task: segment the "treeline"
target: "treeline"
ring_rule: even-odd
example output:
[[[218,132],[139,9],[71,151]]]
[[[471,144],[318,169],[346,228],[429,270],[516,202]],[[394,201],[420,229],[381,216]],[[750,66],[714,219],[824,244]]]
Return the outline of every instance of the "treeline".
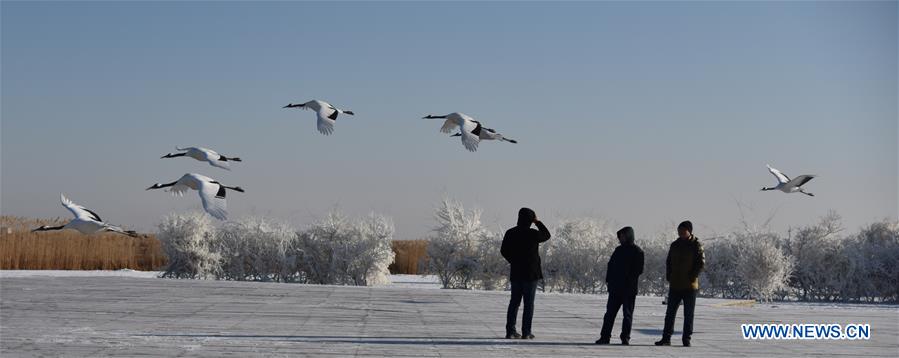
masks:
[[[854,302],[899,302],[899,222],[879,222],[870,224],[858,232],[848,233],[843,229],[839,215],[829,214],[817,223],[790,230],[786,235],[749,227],[714,238],[699,237],[705,248],[706,269],[701,275],[701,295],[727,298],[831,301]],[[502,237],[500,230],[490,230],[480,222],[481,211],[467,210],[460,203],[445,199],[435,213],[436,225],[428,246],[429,270],[438,277],[445,288],[507,289],[508,265],[499,253]],[[540,246],[545,278],[540,285],[546,292],[598,293],[605,292],[606,262],[618,243],[613,233],[618,229],[599,219],[572,219],[549,224],[554,238]],[[665,261],[669,246],[673,239],[672,235],[638,236],[637,243],[645,252],[645,267],[640,284],[642,294],[666,294]]]
[[[162,219],[156,237],[146,236],[137,239],[111,234],[88,236],[66,231],[51,234],[29,233],[26,228],[57,224],[62,220],[32,220],[4,216],[1,223],[5,229],[0,238],[0,266],[4,269],[111,269],[164,270],[164,277],[360,285],[386,282],[389,272],[435,274],[445,288],[507,290],[508,265],[500,254],[502,229],[490,229],[480,221],[481,211],[465,209],[461,203],[445,199],[435,212],[435,228],[428,240],[393,241],[394,229],[391,219],[374,214],[354,219],[335,212],[301,230],[263,218],[248,218],[216,225],[203,213],[173,214]],[[831,213],[813,224],[791,229],[785,234],[749,227],[712,238],[698,235],[706,250],[706,269],[701,275],[701,295],[726,298],[858,302],[899,302],[899,222],[872,222],[857,232],[844,230],[839,216]],[[545,277],[540,286],[546,292],[605,293],[606,262],[617,244],[613,228],[606,220],[588,219],[566,219],[549,224],[554,237],[540,247]],[[647,235],[638,230],[637,244],[644,249],[646,260],[639,290],[644,294],[665,295],[665,258],[674,234]]]

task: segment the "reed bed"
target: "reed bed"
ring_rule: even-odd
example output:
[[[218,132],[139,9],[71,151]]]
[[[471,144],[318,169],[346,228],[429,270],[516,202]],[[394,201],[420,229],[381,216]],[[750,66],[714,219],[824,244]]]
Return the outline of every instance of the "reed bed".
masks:
[[[389,266],[390,274],[425,274],[428,263],[427,247],[428,245],[428,240],[396,240],[392,242],[392,247],[395,254],[394,263]]]
[[[110,270],[125,269],[144,270],[159,270],[166,264],[167,260],[158,240],[153,235],[142,235],[136,238],[108,233],[93,235],[85,235],[72,230],[39,232],[31,233],[31,229],[44,225],[60,225],[66,222],[62,219],[33,219],[11,216],[1,216],[0,221],[0,269],[63,270]]]

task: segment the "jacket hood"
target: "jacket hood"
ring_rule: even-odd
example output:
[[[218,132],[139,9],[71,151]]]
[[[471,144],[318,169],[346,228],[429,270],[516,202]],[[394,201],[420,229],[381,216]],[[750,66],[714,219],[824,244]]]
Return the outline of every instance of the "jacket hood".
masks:
[[[517,225],[520,226],[530,227],[536,217],[536,213],[532,209],[526,208],[520,208],[518,215]]]
[[[629,226],[620,229],[617,233],[618,237],[623,239],[623,244],[628,245],[634,245],[635,240],[635,236],[633,228]]]

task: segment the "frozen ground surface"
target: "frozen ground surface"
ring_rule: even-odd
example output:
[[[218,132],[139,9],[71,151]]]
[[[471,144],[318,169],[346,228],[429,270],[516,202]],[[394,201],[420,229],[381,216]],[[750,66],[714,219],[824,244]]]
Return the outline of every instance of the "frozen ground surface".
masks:
[[[244,282],[156,279],[155,274],[131,271],[93,272],[62,271],[52,272],[4,271],[0,273],[0,357],[35,356],[95,357],[100,356],[387,356],[396,357],[467,356],[471,357],[504,356],[689,356],[694,357],[800,355],[895,357],[899,351],[899,307],[886,305],[748,304],[736,300],[698,299],[693,348],[676,346],[659,348],[651,345],[659,336],[665,308],[657,297],[638,297],[632,346],[595,346],[606,296],[538,294],[534,341],[510,341],[502,339],[507,293],[434,289],[434,279],[411,276],[393,276],[394,284],[375,287],[350,287]],[[870,323],[872,339],[867,341],[744,341],[739,334],[740,323]]]

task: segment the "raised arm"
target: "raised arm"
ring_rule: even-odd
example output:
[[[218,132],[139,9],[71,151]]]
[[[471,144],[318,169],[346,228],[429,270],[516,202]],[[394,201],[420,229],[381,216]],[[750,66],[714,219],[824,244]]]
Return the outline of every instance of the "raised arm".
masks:
[[[551,234],[549,230],[547,228],[542,222],[543,221],[536,221],[535,224],[537,226],[539,234],[538,235],[537,241],[540,243],[547,241],[551,238]]]

